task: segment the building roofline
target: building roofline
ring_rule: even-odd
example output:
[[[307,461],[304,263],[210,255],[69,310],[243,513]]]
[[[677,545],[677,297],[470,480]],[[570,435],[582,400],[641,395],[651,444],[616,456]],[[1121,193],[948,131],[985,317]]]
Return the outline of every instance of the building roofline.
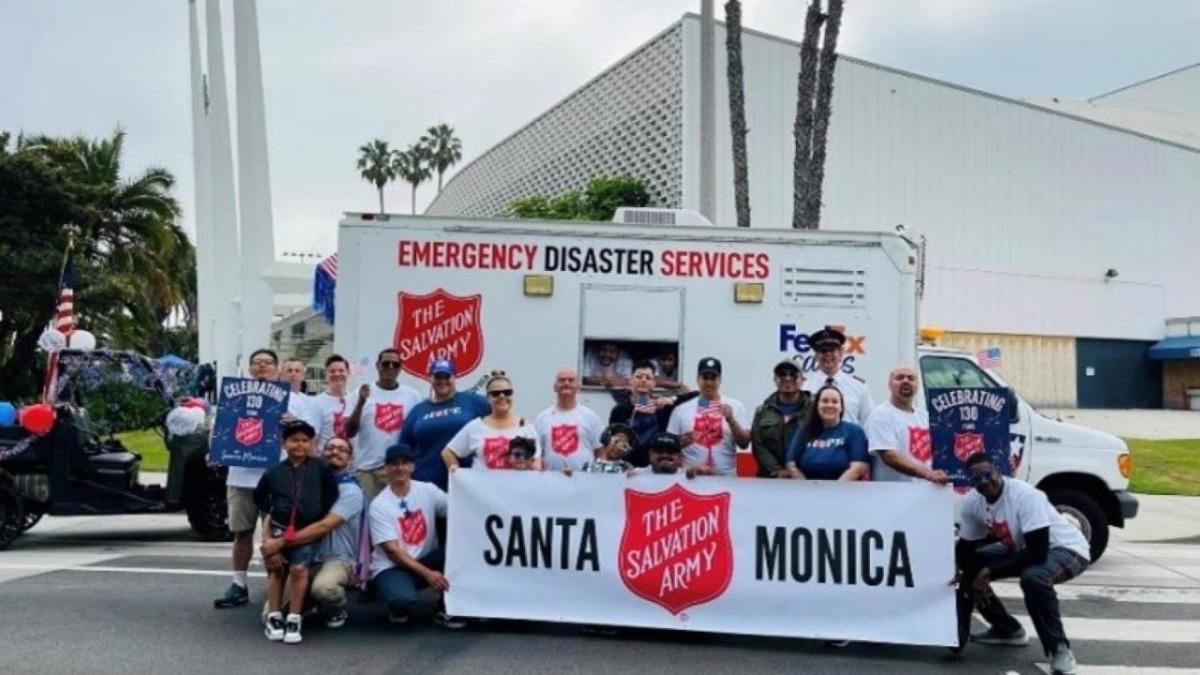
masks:
[[[1100,99],[1155,81],[1166,78],[1196,67],[1200,66],[1200,62],[1195,62],[1158,75],[1153,76],[1112,90],[1087,99],[1088,102],[1094,102]]]

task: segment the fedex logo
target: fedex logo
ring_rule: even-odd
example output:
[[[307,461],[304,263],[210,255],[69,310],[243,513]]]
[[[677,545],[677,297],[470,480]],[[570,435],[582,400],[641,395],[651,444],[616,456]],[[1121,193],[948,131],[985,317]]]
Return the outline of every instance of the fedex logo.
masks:
[[[778,338],[778,348],[780,352],[792,352],[805,356],[800,364],[802,372],[815,372],[818,368],[816,362],[816,356],[810,341],[810,334],[798,331],[796,324],[780,324]],[[844,349],[842,368],[844,372],[851,374],[855,372],[855,363],[857,355],[865,355],[866,351],[865,342],[867,336],[847,334],[847,339]]]

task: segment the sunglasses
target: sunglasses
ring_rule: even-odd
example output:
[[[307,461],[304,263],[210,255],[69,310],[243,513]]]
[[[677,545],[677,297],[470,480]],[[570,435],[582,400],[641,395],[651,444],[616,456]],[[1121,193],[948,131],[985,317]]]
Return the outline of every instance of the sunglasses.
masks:
[[[325,447],[325,451],[335,451],[350,452],[350,446],[343,444],[330,444]]]
[[[796,380],[800,378],[800,374],[788,371],[790,372],[779,373],[775,375],[776,378],[782,380]]]
[[[512,397],[514,393],[514,390],[510,388],[506,389],[489,390],[488,395],[493,398]]]
[[[970,473],[970,478],[973,484],[977,486],[981,484],[995,479],[998,475],[998,471],[992,469],[985,472],[974,472]]]
[[[250,362],[250,366],[272,366],[276,365],[275,361],[268,359],[255,359]]]
[[[388,361],[380,361],[379,366],[383,368],[397,368],[401,367],[401,361]]]

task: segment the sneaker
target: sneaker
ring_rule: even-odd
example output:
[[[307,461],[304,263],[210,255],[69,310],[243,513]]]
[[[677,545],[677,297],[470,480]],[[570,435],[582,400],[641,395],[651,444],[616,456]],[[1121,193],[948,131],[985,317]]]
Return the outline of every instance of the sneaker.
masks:
[[[1076,673],[1076,660],[1070,648],[1065,644],[1060,644],[1055,650],[1051,662],[1051,671],[1057,675],[1072,675]]]
[[[327,628],[336,629],[343,627],[348,618],[347,610],[338,608],[334,610],[327,615],[325,621],[325,625]]]
[[[849,640],[828,640],[824,643],[826,647],[839,649],[847,647],[851,644]]]
[[[409,616],[406,614],[400,614],[389,611],[388,618],[389,623],[396,624],[406,624],[409,620]]]
[[[459,630],[466,627],[466,622],[464,619],[450,615],[443,611],[439,611],[434,616],[434,623],[450,630]]]
[[[1019,628],[1014,632],[1008,633],[997,630],[995,627],[989,627],[987,631],[979,633],[972,634],[970,638],[972,642],[990,645],[1015,646],[1024,646],[1029,643],[1029,639],[1023,628]]]
[[[302,640],[301,630],[302,622],[302,617],[297,614],[288,614],[285,623],[285,632],[283,638],[284,644],[299,644]]]
[[[248,604],[249,599],[248,588],[234,583],[232,583],[222,596],[214,600],[214,607],[218,609],[236,607]]]
[[[264,632],[267,638],[272,641],[280,641],[284,639],[285,635],[285,625],[282,613],[277,611],[267,614],[264,624]]]

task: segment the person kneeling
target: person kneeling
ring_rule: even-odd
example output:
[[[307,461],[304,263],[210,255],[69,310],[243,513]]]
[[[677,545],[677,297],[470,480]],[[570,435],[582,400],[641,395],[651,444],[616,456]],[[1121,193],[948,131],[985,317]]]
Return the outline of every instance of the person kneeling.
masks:
[[[390,483],[370,504],[370,531],[374,548],[370,565],[372,581],[378,593],[388,604],[389,620],[393,623],[406,623],[417,599],[417,590],[429,586],[442,593],[450,589],[450,583],[443,574],[444,555],[434,524],[434,518],[446,516],[447,494],[434,484],[411,479],[415,464],[415,453],[408,445],[396,444],[387,449],[385,460]],[[463,628],[462,622],[439,611],[434,620],[447,628]]]
[[[1020,480],[1003,477],[987,454],[981,452],[971,456],[966,463],[976,488],[963,499],[960,538],[956,547],[956,561],[961,572],[957,594],[959,637],[958,651],[964,649],[973,608],[977,608],[991,627],[985,632],[969,636],[973,642],[1019,646],[1027,644],[1028,638],[1019,622],[1009,614],[990,586],[993,579],[1019,577],[1027,609],[1046,655],[1051,657],[1052,672],[1066,674],[1076,672],[1075,659],[1064,631],[1055,586],[1081,574],[1090,564],[1089,545],[1080,531],[1064,519],[1050,503],[1045,493]]]
[[[338,487],[333,471],[309,455],[315,428],[300,419],[284,423],[282,434],[287,459],[264,473],[254,492],[254,501],[259,511],[265,513],[264,530],[273,538],[282,538],[285,544],[294,543],[297,531],[320,520],[330,509],[337,497]],[[268,582],[268,612],[264,631],[269,640],[294,644],[301,642],[302,613],[309,584],[309,569],[317,553],[317,542],[286,548],[283,553],[287,565],[270,574]],[[289,613],[285,621],[280,610],[285,586],[290,581]]]

